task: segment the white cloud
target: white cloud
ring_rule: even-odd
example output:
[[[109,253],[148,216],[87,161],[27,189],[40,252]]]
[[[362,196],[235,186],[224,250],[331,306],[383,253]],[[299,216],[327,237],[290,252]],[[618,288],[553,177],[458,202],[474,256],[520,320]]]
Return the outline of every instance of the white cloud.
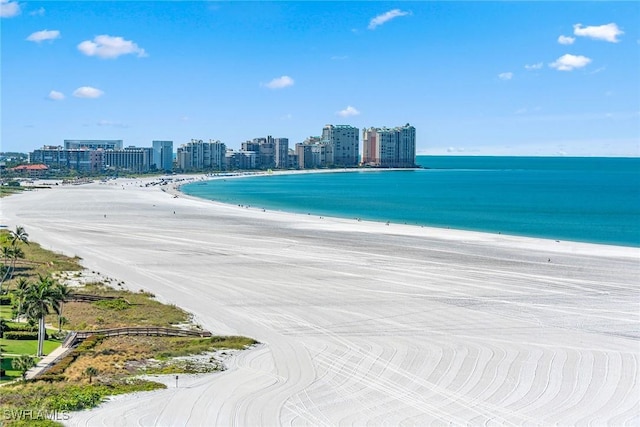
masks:
[[[77,47],[82,53],[88,56],[97,56],[104,59],[109,59],[116,58],[122,55],[131,54],[137,54],[138,57],[143,57],[147,56],[146,52],[135,43],[131,41],[118,37],[106,35],[100,35],[95,37],[92,42],[88,40],[80,43]]]
[[[13,17],[19,15],[21,12],[20,6],[18,2],[6,0],[0,0],[0,17],[5,18]]]
[[[289,113],[285,114],[285,115],[281,117],[281,120],[291,120],[293,117],[291,113]]]
[[[618,28],[618,26],[614,23],[609,23],[609,24],[597,26],[589,26],[585,27],[581,24],[574,24],[574,34],[578,36],[582,36],[614,43],[618,42],[617,36],[624,34],[624,32]]]
[[[349,117],[358,115],[361,113],[356,108],[349,105],[344,109],[337,112],[335,113],[338,115],[342,117]]]
[[[561,35],[560,35],[557,40],[559,44],[568,45],[574,44],[575,38],[573,37]]]
[[[270,82],[264,85],[265,86],[270,89],[281,89],[290,86],[294,85],[294,80],[290,77],[285,75],[280,77],[272,79]]]
[[[65,97],[63,93],[53,90],[52,90],[47,97],[48,99],[56,101],[63,100]]]
[[[511,80],[513,77],[513,73],[511,72],[503,72],[498,75],[499,79],[504,80]]]
[[[97,98],[103,95],[104,93],[102,90],[88,86],[84,86],[77,89],[73,92],[73,96],[80,98]]]
[[[34,16],[44,16],[46,12],[44,8],[42,7],[41,7],[37,10],[33,11],[29,13],[29,15]]]
[[[384,24],[389,21],[395,18],[408,15],[410,14],[410,12],[402,11],[399,9],[393,9],[377,16],[372,18],[368,26],[368,30],[372,30],[379,26]]]
[[[527,70],[537,70],[542,68],[543,67],[543,63],[541,62],[534,64],[528,64],[523,67]]]
[[[46,40],[54,40],[60,38],[60,31],[56,30],[44,30],[38,31],[33,33],[26,38],[26,40],[39,43]]]
[[[589,64],[592,60],[586,56],[566,54],[559,58],[554,62],[549,64],[550,67],[556,69],[560,71],[571,71],[575,69],[584,67]]]

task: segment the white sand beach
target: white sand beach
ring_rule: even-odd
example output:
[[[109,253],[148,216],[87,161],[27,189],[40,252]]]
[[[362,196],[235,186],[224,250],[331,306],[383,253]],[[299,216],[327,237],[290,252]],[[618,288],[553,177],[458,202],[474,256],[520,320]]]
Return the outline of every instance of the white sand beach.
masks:
[[[67,423],[74,426],[138,426],[413,425],[640,425],[640,249],[597,245],[292,214],[227,205],[170,194],[158,186],[141,186],[146,180],[120,179],[107,182],[38,190],[1,199],[2,225],[24,225],[31,239],[52,250],[82,257],[83,266],[125,282],[128,289],[152,291],[162,302],[173,303],[194,314],[197,322],[215,334],[238,334],[252,337],[264,344],[230,359],[227,372],[186,378],[177,388],[170,382],[166,390],[118,397],[96,409],[72,414]]]

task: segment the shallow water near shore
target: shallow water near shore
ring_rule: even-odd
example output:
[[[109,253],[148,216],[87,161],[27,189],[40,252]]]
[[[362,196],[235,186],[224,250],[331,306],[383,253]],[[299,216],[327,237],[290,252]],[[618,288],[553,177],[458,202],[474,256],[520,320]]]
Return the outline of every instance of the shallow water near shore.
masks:
[[[180,189],[190,195],[222,202],[300,213],[429,226],[628,246],[640,247],[640,158],[490,157],[464,156],[418,156],[417,161],[425,169],[401,171],[367,170],[350,173],[271,175],[239,179],[222,179],[185,185]]]

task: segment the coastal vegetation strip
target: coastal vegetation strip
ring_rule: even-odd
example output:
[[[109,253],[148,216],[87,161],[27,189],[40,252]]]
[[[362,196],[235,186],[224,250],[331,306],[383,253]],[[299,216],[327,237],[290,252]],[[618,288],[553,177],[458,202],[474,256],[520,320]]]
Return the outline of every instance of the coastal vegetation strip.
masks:
[[[151,374],[209,373],[225,369],[224,361],[231,353],[258,344],[254,339],[234,336],[213,336],[194,323],[188,313],[174,305],[161,304],[149,293],[141,290],[136,292],[125,289],[125,283],[82,268],[79,257],[72,258],[46,250],[28,239],[24,228],[25,240],[20,243],[15,239],[16,231],[0,230],[0,242],[3,247],[20,249],[20,256],[12,258],[9,253],[2,263],[5,276],[0,294],[0,314],[3,336],[0,340],[1,368],[0,411],[6,426],[60,425],[52,415],[94,407],[111,395],[159,389],[167,386],[140,377]],[[47,355],[61,345],[61,341],[69,331],[82,331],[91,333],[83,341],[60,359],[55,365],[32,380],[27,380],[27,373],[38,361],[38,321],[20,306],[21,289],[30,284],[34,286],[41,282],[66,288],[65,297],[44,318],[44,324],[58,326],[48,328],[42,351]],[[124,335],[108,337],[100,333],[106,330],[156,331],[156,330],[192,331],[194,336],[166,336]]]

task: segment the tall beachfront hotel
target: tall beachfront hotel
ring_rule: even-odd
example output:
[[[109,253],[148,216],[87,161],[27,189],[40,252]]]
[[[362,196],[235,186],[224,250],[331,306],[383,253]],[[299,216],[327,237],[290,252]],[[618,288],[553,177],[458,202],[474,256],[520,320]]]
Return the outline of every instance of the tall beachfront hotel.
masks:
[[[349,167],[358,165],[359,161],[359,129],[349,125],[332,125],[328,124],[323,128],[322,137],[322,141],[331,146],[333,158],[326,162],[337,166]]]
[[[363,165],[378,167],[396,167],[401,168],[414,167],[416,155],[415,132],[415,128],[407,123],[405,126],[390,128],[369,128],[363,130],[363,157],[362,161]]]

